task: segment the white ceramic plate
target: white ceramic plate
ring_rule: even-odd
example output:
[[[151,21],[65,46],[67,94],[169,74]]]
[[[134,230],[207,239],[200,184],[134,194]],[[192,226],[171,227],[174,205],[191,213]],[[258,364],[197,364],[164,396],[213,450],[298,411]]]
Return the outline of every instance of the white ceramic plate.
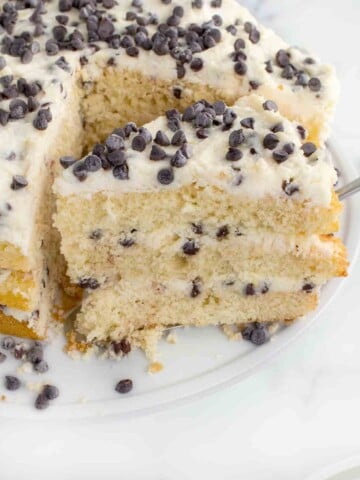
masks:
[[[334,465],[331,465],[320,471],[305,480],[360,480],[360,457],[352,457]]]
[[[160,346],[161,360],[165,367],[162,372],[152,375],[147,374],[148,363],[142,352],[134,352],[122,361],[115,361],[94,359],[84,360],[71,360],[62,350],[63,341],[61,336],[46,348],[46,358],[51,369],[45,374],[19,373],[20,379],[32,389],[41,382],[52,383],[58,386],[61,392],[60,396],[49,409],[39,412],[32,407],[37,393],[24,387],[15,392],[8,392],[4,390],[1,377],[8,374],[17,374],[16,369],[19,365],[14,359],[7,359],[0,367],[0,395],[5,393],[7,400],[0,403],[0,415],[8,417],[67,418],[86,417],[98,415],[138,415],[203,396],[239,381],[251,374],[271,357],[307,330],[322,313],[325,308],[338,292],[343,280],[333,280],[323,289],[320,306],[316,312],[298,321],[275,334],[270,342],[260,347],[256,347],[245,341],[230,341],[216,328],[207,328],[199,329],[191,328],[175,331],[179,341],[174,346],[162,341]],[[353,199],[347,199],[343,219],[342,236],[348,249],[350,260],[354,263],[360,236],[360,224]],[[346,159],[336,154],[336,149],[331,146],[335,161],[342,174],[341,181],[345,183],[356,176]],[[133,391],[126,395],[119,395],[114,390],[115,383],[122,378],[131,378],[134,383]]]

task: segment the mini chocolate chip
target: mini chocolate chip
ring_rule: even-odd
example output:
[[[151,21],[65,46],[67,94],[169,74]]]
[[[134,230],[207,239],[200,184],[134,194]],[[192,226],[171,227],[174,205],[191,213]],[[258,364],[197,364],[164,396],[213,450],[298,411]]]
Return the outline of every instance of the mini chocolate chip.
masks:
[[[314,290],[315,286],[312,282],[308,282],[303,285],[302,290],[307,293],[309,293]]]
[[[5,58],[2,56],[0,56],[0,70],[4,69],[7,63],[6,62]]]
[[[276,58],[277,65],[282,68],[283,68],[289,65],[290,61],[290,57],[288,53],[285,50],[281,49],[277,52],[275,59]]]
[[[133,383],[131,379],[123,379],[118,382],[115,388],[116,392],[123,394],[129,393],[132,389],[133,387]]]
[[[12,190],[18,190],[23,188],[27,186],[28,184],[26,178],[20,175],[14,175],[12,180],[11,187]]]
[[[4,353],[0,352],[0,364],[4,362],[5,361],[7,357]]]
[[[10,102],[9,106],[10,112],[10,119],[11,119],[15,120],[24,118],[26,114],[28,111],[27,103],[24,101],[20,99],[15,99]]]
[[[254,344],[254,345],[259,346],[265,343],[269,340],[270,336],[268,330],[266,326],[256,322],[248,324],[242,332],[242,336],[244,340],[247,340]]]
[[[308,143],[303,144],[301,148],[302,149],[305,156],[306,157],[310,157],[317,149],[316,145],[311,142],[306,142]]]
[[[244,40],[242,38],[238,38],[234,43],[234,48],[236,52],[240,50],[245,49],[246,45]]]
[[[208,129],[200,128],[196,130],[196,134],[197,138],[201,139],[205,139],[208,138],[210,133]]]
[[[128,180],[129,178],[129,169],[127,164],[125,161],[125,163],[113,167],[112,171],[113,175],[116,179],[123,180]]]
[[[134,245],[135,244],[135,240],[131,238],[125,238],[121,240],[120,239],[118,243],[122,246],[126,248],[128,248]]]
[[[34,403],[36,409],[41,410],[48,408],[49,404],[49,400],[45,395],[44,393],[40,393],[36,398],[35,403],[35,405]]]
[[[269,286],[265,283],[264,283],[261,288],[261,294],[266,294],[269,290]]]
[[[13,376],[5,376],[5,388],[10,391],[14,391],[19,389],[21,385],[20,381],[17,377]]]
[[[216,115],[222,115],[225,113],[227,106],[226,108],[226,104],[222,101],[217,101],[213,104],[213,108],[215,111]]]
[[[242,60],[238,60],[234,65],[234,69],[237,74],[243,76],[241,75],[245,75],[247,71],[247,67],[246,63]]]
[[[34,112],[38,109],[40,104],[38,100],[34,97],[33,96],[29,96],[28,99],[28,108],[29,112]]]
[[[273,133],[284,132],[284,125],[281,123],[276,124],[273,128],[272,126],[271,130]]]
[[[291,179],[290,181],[284,180],[282,183],[282,188],[286,195],[291,196],[295,193],[298,192],[299,192],[299,187],[291,182],[293,181]]]
[[[304,140],[306,137],[306,132],[305,128],[301,125],[299,125],[296,127],[298,132],[301,139]]]
[[[43,386],[42,393],[48,400],[53,400],[60,396],[58,395],[60,394],[59,390],[56,386],[47,384]]]
[[[302,72],[301,72],[297,74],[296,78],[295,85],[303,86],[304,87],[308,85],[309,78],[308,75]]]
[[[289,154],[290,155],[294,153],[295,149],[295,144],[292,142],[290,142],[283,145],[283,150]]]
[[[230,147],[226,155],[226,160],[231,161],[235,161],[239,160],[243,157],[243,153],[239,149],[232,147]]]
[[[94,290],[100,287],[100,285],[98,281],[94,278],[90,277],[83,277],[79,280],[78,284],[81,288]]]
[[[69,19],[70,18],[66,15],[56,15],[56,17],[55,17],[58,23],[62,25],[66,25],[68,23]]]
[[[42,360],[40,361],[35,363],[34,366],[34,370],[39,373],[44,373],[48,371],[49,369],[48,363],[44,360]]]
[[[245,286],[244,290],[244,294],[248,296],[252,296],[256,294],[255,288],[253,283],[249,283]]]
[[[170,118],[167,123],[169,129],[174,132],[180,129],[181,125],[180,120],[177,118]]]
[[[95,172],[101,169],[102,165],[101,160],[97,155],[91,154],[86,157],[83,162],[84,162],[84,168],[89,172]]]
[[[192,282],[190,294],[191,297],[194,298],[198,297],[201,294],[202,286],[200,277],[196,277]]]
[[[32,346],[27,353],[27,360],[34,364],[39,362],[43,360],[44,354],[43,349],[40,343],[37,343]]]
[[[272,155],[274,160],[278,163],[282,163],[288,159],[289,155],[284,149],[280,149],[278,150],[274,150]]]
[[[178,168],[180,168],[186,165],[187,161],[187,159],[185,155],[183,154],[181,150],[177,150],[173,156],[172,157],[170,161],[171,166]]]
[[[191,228],[194,233],[199,235],[203,234],[203,227],[201,223],[191,223]]]
[[[181,99],[182,95],[182,88],[178,87],[173,87],[173,94],[175,98],[180,99]]]
[[[186,70],[184,66],[184,65],[177,63],[176,68],[177,74],[177,78],[180,79],[184,78],[186,74]]]
[[[229,143],[230,147],[237,147],[243,143],[245,139],[242,129],[238,129],[240,130],[236,130],[232,131],[229,137]]]
[[[174,178],[174,176],[173,169],[169,168],[162,168],[164,169],[160,169],[157,175],[157,178],[160,184],[167,185],[171,184],[173,182]]]
[[[46,42],[45,47],[46,53],[50,56],[52,56],[57,55],[60,49],[55,39],[49,39]]]
[[[156,141],[154,142],[161,146],[168,146],[170,145],[170,141],[166,134],[162,130],[157,131],[154,141]]]
[[[44,114],[40,114],[41,110],[40,110],[33,121],[33,126],[38,130],[46,130],[48,126],[48,120],[47,120],[45,115]]]
[[[117,355],[121,353],[122,353],[125,355],[126,355],[131,352],[131,345],[129,341],[125,338],[118,342],[112,342],[112,346],[115,354]]]
[[[196,254],[200,249],[200,246],[192,239],[190,239],[184,243],[182,247],[184,254],[192,256]]]
[[[237,28],[233,25],[231,24],[226,27],[226,31],[230,33],[231,35],[236,36],[237,32]]]
[[[320,79],[314,77],[309,80],[308,85],[311,91],[315,92],[319,92],[321,90],[322,86]]]
[[[178,130],[173,136],[171,142],[172,145],[176,146],[180,146],[185,143],[187,142],[187,140],[185,134],[182,130]]]
[[[133,57],[137,57],[139,55],[139,51],[138,47],[134,46],[129,46],[131,47],[126,48],[126,52],[128,56]]]
[[[266,72],[271,73],[273,73],[273,68],[271,60],[269,60],[265,62],[265,68]]]
[[[109,153],[108,153],[106,157],[111,166],[114,167],[125,164],[126,162],[126,158],[125,154],[123,150],[116,150]]]
[[[148,129],[144,127],[140,127],[139,129],[139,133],[145,140],[147,144],[151,142],[152,140],[152,136],[151,132]]]
[[[6,350],[12,350],[15,346],[15,341],[13,337],[7,336],[3,338],[1,342],[1,347]]]
[[[230,232],[229,233],[229,229],[227,225],[223,225],[218,229],[216,233],[216,237],[219,239],[222,239],[228,236]]]
[[[165,151],[161,148],[156,145],[152,145],[151,151],[150,154],[150,160],[151,160],[157,161],[165,159],[167,155]]]
[[[133,138],[131,146],[133,150],[141,152],[145,150],[146,146],[146,139],[141,135],[137,135]]]
[[[4,126],[8,123],[9,117],[9,113],[6,111],[2,109],[0,109],[0,123],[3,127]]]
[[[278,110],[277,104],[274,102],[270,100],[268,100],[263,103],[263,109],[265,110],[277,112]]]
[[[232,109],[228,108],[227,108],[224,113],[223,116],[223,123],[227,126],[231,126],[234,122],[237,117],[237,115]]]
[[[254,118],[250,117],[246,117],[248,118],[242,119],[240,123],[242,127],[250,129],[254,129]]]
[[[106,140],[105,143],[106,146],[110,152],[113,151],[117,150],[122,149],[125,147],[124,140],[122,137],[113,133],[114,134],[109,135]]]
[[[96,240],[100,240],[102,238],[103,234],[102,230],[100,229],[95,229],[97,230],[93,230],[89,235],[89,239]]]
[[[263,145],[265,149],[274,150],[278,144],[279,143],[279,139],[275,134],[271,133],[265,136],[263,140]]]
[[[289,64],[285,67],[284,68],[281,74],[281,77],[285,79],[289,80],[293,79],[296,72],[293,66]]]
[[[73,175],[80,181],[82,181],[86,180],[87,176],[87,172],[83,162],[80,161],[75,163],[73,168],[72,171]]]

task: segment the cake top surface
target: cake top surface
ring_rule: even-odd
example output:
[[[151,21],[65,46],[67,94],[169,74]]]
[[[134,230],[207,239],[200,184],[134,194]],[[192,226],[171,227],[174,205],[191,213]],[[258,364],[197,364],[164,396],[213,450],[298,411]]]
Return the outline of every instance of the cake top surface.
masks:
[[[337,85],[332,68],[322,64],[298,48],[291,48],[271,31],[258,24],[248,11],[233,0],[111,0],[56,0],[52,1],[30,0],[1,0],[0,27],[0,166],[0,240],[19,245],[25,252],[33,232],[35,207],[45,161],[51,156],[50,148],[56,139],[66,114],[65,102],[77,77],[94,78],[107,66],[141,70],[144,74],[165,79],[208,84],[226,93],[242,95],[254,90],[268,97],[268,92],[278,92],[291,110],[293,94],[297,97],[296,105],[298,116],[305,119],[316,103],[318,110],[325,110],[336,97]]]
[[[285,119],[278,111],[275,103],[256,95],[241,98],[233,107],[228,107],[221,101],[211,104],[201,101],[191,105],[181,114],[175,109],[169,111],[163,116],[140,128],[131,122],[110,134],[104,143],[95,145],[92,152],[79,161],[69,157],[63,157],[60,161],[65,169],[55,182],[55,190],[62,195],[100,192],[118,194],[124,192],[155,192],[161,190],[175,189],[192,184],[202,187],[215,186],[240,197],[261,198],[268,196],[306,200],[313,204],[326,205],[330,203],[334,184],[336,180],[336,173],[324,150],[305,140],[305,132],[301,127]]]

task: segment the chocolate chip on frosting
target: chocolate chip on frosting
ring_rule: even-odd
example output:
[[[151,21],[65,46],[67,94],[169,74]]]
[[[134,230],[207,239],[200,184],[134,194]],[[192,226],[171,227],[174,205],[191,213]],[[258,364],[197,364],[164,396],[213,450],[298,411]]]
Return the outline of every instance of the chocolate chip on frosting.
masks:
[[[236,130],[232,131],[229,137],[229,143],[230,147],[237,147],[243,143],[245,139],[242,129],[238,129],[240,130]]]
[[[243,157],[243,153],[238,148],[230,147],[227,152],[226,155],[226,160],[233,162],[239,160]]]
[[[264,102],[263,105],[264,110],[267,111],[265,110],[276,112],[278,111],[278,108],[276,103],[270,100],[268,100]]]
[[[137,135],[133,138],[131,146],[133,150],[141,152],[145,150],[146,146],[146,139],[141,135]]]
[[[254,118],[250,117],[249,117],[242,119],[240,123],[243,128],[252,129],[254,129]]]
[[[28,185],[28,182],[24,176],[20,175],[14,175],[12,180],[11,187],[12,190],[18,190],[24,188]]]
[[[299,192],[299,187],[295,184],[294,184],[292,179],[288,180],[284,180],[282,183],[282,188],[286,195],[291,196],[296,193]]]
[[[129,168],[126,162],[125,163],[113,167],[112,171],[113,175],[116,179],[123,180],[128,180],[129,178]]]
[[[154,141],[156,143],[161,146],[168,146],[170,145],[170,141],[165,132],[164,132],[160,130],[158,131],[157,132]]]
[[[314,92],[318,92],[321,90],[322,86],[321,82],[319,78],[314,77],[310,79],[308,83],[309,89]]]
[[[172,168],[162,168],[164,169],[160,169],[157,175],[157,178],[160,184],[164,185],[168,185],[172,183],[174,180],[174,173]]]
[[[88,277],[83,277],[78,281],[78,285],[82,288],[87,289],[94,290],[100,287],[100,285],[98,281],[94,278]]]
[[[170,161],[171,166],[178,168],[180,168],[186,165],[187,161],[187,158],[181,150],[177,150],[173,156],[172,157]]]
[[[316,149],[317,149],[316,145],[311,142],[306,142],[308,143],[303,144],[301,148],[302,149],[305,156],[306,157],[310,157],[314,152],[315,154]]]
[[[60,158],[60,163],[63,168],[66,169],[73,165],[76,161],[74,157],[70,156],[64,156]]]
[[[158,146],[154,144],[153,144],[151,148],[150,156],[150,160],[158,161],[161,160],[165,159],[167,156],[166,152],[161,148]]]
[[[277,146],[279,142],[279,138],[274,134],[272,133],[270,133],[266,135],[263,140],[263,145],[265,149],[274,150]]]

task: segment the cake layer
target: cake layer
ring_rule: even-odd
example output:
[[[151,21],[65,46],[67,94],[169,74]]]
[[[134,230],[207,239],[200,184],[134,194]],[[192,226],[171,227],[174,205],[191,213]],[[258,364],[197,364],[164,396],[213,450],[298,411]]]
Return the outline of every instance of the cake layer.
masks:
[[[90,293],[83,303],[81,311],[77,316],[75,325],[78,332],[86,337],[87,342],[118,341],[139,329],[155,326],[188,325],[200,326],[244,323],[253,321],[266,322],[290,320],[297,318],[316,308],[318,298],[318,294],[314,285],[306,287],[301,279],[271,279],[278,290],[265,291],[264,284],[246,284],[238,281],[231,285],[225,285],[220,280],[209,288],[197,280],[191,283],[174,280],[170,284],[164,285],[145,277],[140,281],[122,281],[108,288],[103,288]]]
[[[68,260],[68,274],[74,283],[85,285],[91,281],[101,284],[108,279],[120,277],[126,279],[141,275],[149,274],[165,280],[175,276],[186,279],[192,278],[195,274],[204,278],[211,277],[214,273],[230,275],[242,272],[255,272],[264,276],[287,275],[290,270],[294,276],[306,277],[315,275],[329,279],[333,277],[346,275],[347,263],[345,248],[339,239],[331,236],[312,237],[277,235],[270,232],[248,232],[222,223],[212,230],[207,223],[194,223],[184,228],[180,225],[170,224],[166,230],[155,229],[151,233],[131,230],[121,233],[119,228],[115,233],[100,229],[88,230],[82,236],[75,232],[63,232],[62,250]],[[135,219],[140,223],[140,218]]]
[[[6,270],[0,270],[0,304],[3,305],[20,310],[34,310],[37,304],[39,296],[41,280],[38,275],[33,275],[32,273]]]

